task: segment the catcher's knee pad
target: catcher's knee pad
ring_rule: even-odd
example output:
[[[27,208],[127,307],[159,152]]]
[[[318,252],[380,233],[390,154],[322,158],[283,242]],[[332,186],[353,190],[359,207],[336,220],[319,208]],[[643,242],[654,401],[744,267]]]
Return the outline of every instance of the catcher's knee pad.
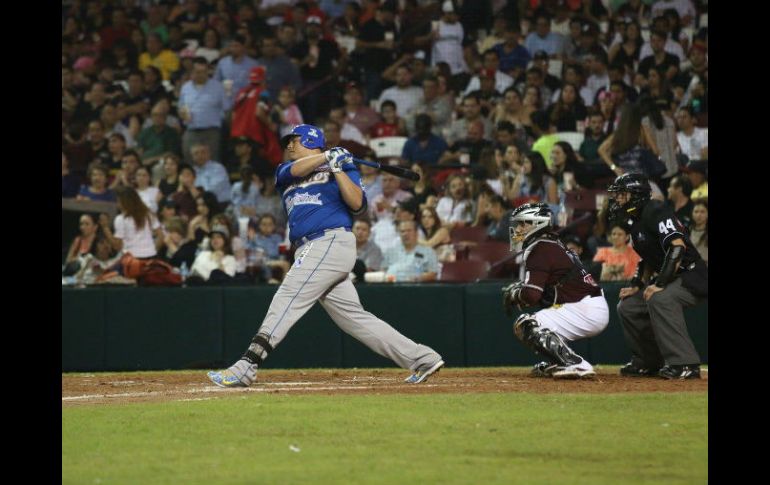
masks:
[[[526,343],[528,336],[532,333],[535,328],[540,327],[534,315],[527,313],[523,313],[515,320],[513,327],[515,336],[521,341]]]
[[[530,314],[522,314],[514,324],[514,331],[516,335],[520,340],[537,353],[545,356],[562,366],[573,365],[581,362],[582,358],[573,352],[560,336],[550,329],[540,326],[534,316]]]
[[[258,333],[253,339],[249,347],[243,356],[243,358],[253,364],[259,365],[268,355],[274,348],[269,344],[268,339],[269,337]]]

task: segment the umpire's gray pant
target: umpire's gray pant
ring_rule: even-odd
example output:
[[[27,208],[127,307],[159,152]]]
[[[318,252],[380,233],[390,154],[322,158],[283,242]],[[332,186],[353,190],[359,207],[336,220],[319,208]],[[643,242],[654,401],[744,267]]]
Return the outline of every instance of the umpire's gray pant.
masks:
[[[684,316],[683,308],[698,304],[699,299],[681,285],[681,279],[678,278],[661,291],[654,294],[648,302],[643,299],[644,290],[640,289],[635,294],[620,301],[617,308],[623,328],[625,340],[631,351],[633,365],[644,368],[657,368],[668,365],[700,364],[700,358],[688,333]]]
[[[295,323],[318,301],[341,330],[354,337],[375,352],[394,361],[400,367],[414,371],[427,369],[440,360],[441,356],[429,347],[414,342],[374,315],[363,309],[354,285],[348,277],[354,265],[356,257],[356,242],[353,233],[342,230],[330,230],[323,236],[298,247],[295,256],[295,262],[274,296],[258,334],[266,338],[273,348],[277,347]]]

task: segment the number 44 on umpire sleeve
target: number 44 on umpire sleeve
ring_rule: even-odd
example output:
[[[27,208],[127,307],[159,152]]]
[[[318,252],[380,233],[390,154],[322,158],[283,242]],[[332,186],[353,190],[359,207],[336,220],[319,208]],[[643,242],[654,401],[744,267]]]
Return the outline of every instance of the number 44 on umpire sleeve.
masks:
[[[668,229],[666,228],[670,228],[672,232],[676,232],[676,229],[671,218],[668,218],[665,222],[665,224],[662,220],[659,224],[659,231],[660,233],[665,235],[669,233]]]

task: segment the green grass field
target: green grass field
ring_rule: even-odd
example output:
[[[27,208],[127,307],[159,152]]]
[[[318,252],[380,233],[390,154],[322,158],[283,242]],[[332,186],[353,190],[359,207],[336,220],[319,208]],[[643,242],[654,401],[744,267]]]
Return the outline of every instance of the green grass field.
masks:
[[[336,484],[340,483],[403,484],[640,484],[645,483],[686,484],[707,482],[708,439],[707,392],[676,393],[580,394],[533,394],[525,393],[334,395],[239,394],[211,400],[68,407],[62,409],[62,484]]]

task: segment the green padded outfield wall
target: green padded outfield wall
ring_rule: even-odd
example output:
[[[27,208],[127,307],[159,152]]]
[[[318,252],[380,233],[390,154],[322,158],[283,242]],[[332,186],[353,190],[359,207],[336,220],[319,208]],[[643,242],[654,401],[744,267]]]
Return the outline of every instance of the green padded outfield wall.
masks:
[[[260,324],[275,292],[274,286],[232,288],[62,288],[62,371],[100,371],[207,368],[229,365],[243,353]],[[532,365],[537,357],[517,341],[512,332],[513,317],[507,319],[501,307],[501,283],[477,283],[464,285],[439,284],[419,285],[357,285],[364,308],[386,321],[413,340],[434,347],[451,366]],[[266,368],[333,367],[387,367],[395,364],[371,351],[339,329],[317,303],[292,329],[279,347],[264,364]],[[597,337],[573,343],[575,350],[594,363],[619,364],[630,360],[615,309],[620,284],[602,284],[610,306],[611,320],[606,330]],[[708,363],[708,305],[703,304],[686,310],[689,330],[704,363]]]

